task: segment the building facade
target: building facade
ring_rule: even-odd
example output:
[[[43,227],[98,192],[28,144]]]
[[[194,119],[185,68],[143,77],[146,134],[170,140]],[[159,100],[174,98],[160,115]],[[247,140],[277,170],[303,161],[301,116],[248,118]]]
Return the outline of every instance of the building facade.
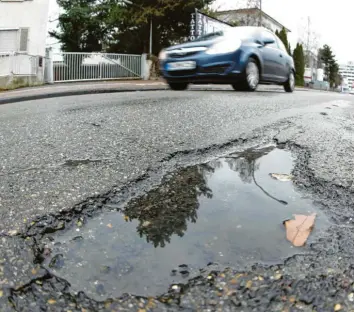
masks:
[[[288,33],[290,30],[270,16],[263,11],[258,8],[248,8],[246,9],[241,9],[224,11],[220,11],[216,13],[217,18],[223,21],[231,24],[238,23],[239,26],[259,26],[261,20],[261,26],[266,28],[274,32],[277,31],[281,31],[283,26]]]
[[[349,63],[339,65],[339,73],[343,79],[343,85],[346,85],[343,87],[350,89],[350,90],[354,89],[354,62],[347,62]]]
[[[0,0],[0,52],[16,52],[27,53],[31,55],[41,56],[45,56],[45,50],[46,42],[49,4],[49,0]]]
[[[0,0],[0,88],[10,89],[24,86],[28,86],[42,84],[45,78],[45,66],[46,44],[49,3],[48,0]]]

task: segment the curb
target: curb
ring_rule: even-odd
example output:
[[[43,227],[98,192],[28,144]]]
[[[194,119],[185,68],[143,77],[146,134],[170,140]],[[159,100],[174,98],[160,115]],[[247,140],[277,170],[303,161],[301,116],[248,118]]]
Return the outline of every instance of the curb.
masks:
[[[24,95],[11,97],[4,99],[0,99],[0,105],[9,104],[20,102],[52,98],[61,97],[76,96],[94,94],[119,93],[128,92],[158,91],[165,90],[169,87],[162,87],[158,88],[149,88],[121,89],[101,89],[81,90],[77,90],[58,92],[30,95]]]

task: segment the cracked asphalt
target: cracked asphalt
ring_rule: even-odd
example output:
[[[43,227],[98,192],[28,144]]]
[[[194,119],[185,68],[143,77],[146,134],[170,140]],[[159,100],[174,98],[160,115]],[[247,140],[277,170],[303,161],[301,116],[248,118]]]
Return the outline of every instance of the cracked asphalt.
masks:
[[[349,95],[310,91],[287,94],[280,90],[263,91],[247,93],[222,90],[175,92],[162,91],[93,95],[57,98],[0,105],[0,311],[141,311],[197,311],[354,311],[354,218],[353,159],[354,137],[354,98]],[[309,196],[327,216],[332,224],[321,238],[309,244],[307,252],[296,255],[276,265],[255,264],[242,270],[213,263],[203,269],[198,276],[183,284],[173,285],[161,296],[145,297],[130,295],[97,301],[82,292],[73,292],[66,280],[52,274],[42,266],[43,260],[50,251],[48,245],[52,233],[59,232],[86,218],[95,218],[103,212],[119,207],[123,201],[146,192],[159,184],[163,176],[176,168],[197,164],[234,152],[272,143],[291,151],[296,158],[293,170],[295,188]]]

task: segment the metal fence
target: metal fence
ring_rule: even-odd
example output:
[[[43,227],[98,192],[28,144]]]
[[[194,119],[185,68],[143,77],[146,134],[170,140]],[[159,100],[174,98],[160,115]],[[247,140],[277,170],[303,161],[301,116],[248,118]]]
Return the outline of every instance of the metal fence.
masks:
[[[104,80],[126,78],[142,78],[142,55],[136,55],[101,53],[69,53],[63,52],[61,53],[53,53],[52,57],[53,69],[53,76],[54,82],[84,81],[91,80]]]
[[[42,60],[40,56],[30,55],[25,53],[7,52],[2,52],[0,55],[0,76],[8,76],[12,75],[19,76],[34,76],[38,74],[39,67]]]

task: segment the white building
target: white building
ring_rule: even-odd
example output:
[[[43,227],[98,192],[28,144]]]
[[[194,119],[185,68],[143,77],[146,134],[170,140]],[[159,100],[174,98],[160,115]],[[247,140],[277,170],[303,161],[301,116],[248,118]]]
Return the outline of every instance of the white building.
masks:
[[[24,52],[32,55],[41,56],[45,56],[45,46],[46,44],[49,0],[0,0],[0,52]]]
[[[262,26],[274,32],[276,31],[281,31],[283,26],[287,32],[291,31],[276,20],[267,14],[263,11],[261,12],[259,8],[247,8],[245,9],[241,9],[222,11],[217,12],[216,17],[221,20],[228,23],[232,23],[237,22],[241,26],[259,26],[260,16],[262,21]]]
[[[349,62],[346,64],[340,64],[339,67],[339,73],[343,78],[343,80],[350,90],[354,88],[354,62]]]
[[[0,88],[10,89],[18,87],[42,84],[45,78],[45,65],[46,45],[48,14],[49,3],[48,0],[0,0]]]

